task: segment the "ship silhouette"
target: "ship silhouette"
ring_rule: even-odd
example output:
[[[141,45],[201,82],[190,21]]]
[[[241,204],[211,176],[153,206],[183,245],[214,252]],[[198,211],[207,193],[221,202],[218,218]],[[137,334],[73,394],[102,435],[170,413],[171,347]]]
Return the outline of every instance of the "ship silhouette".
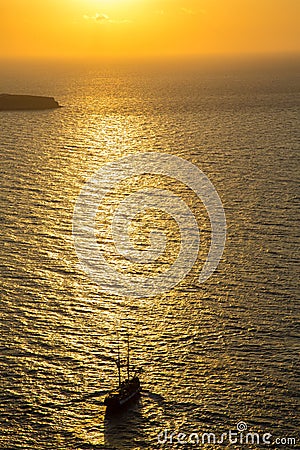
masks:
[[[120,356],[120,352],[119,341],[118,344],[118,354],[117,359],[115,362],[117,366],[118,372],[118,386],[107,395],[104,400],[104,404],[106,407],[106,412],[109,413],[117,412],[127,407],[128,405],[139,397],[141,391],[141,387],[140,380],[138,374],[140,371],[135,371],[131,377],[130,356],[130,347],[129,334],[127,337],[127,359],[126,364],[127,374],[127,378],[122,381],[121,374],[121,369],[123,366],[121,362]]]

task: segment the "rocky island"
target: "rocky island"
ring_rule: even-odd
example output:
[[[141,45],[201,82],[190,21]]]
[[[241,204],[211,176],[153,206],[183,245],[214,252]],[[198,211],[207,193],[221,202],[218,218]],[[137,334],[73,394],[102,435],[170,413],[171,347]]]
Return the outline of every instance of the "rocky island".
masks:
[[[4,111],[4,110],[8,111],[25,110],[42,110],[58,108],[60,107],[59,103],[52,97],[37,96],[31,95],[22,95],[4,94],[0,94],[0,111]]]

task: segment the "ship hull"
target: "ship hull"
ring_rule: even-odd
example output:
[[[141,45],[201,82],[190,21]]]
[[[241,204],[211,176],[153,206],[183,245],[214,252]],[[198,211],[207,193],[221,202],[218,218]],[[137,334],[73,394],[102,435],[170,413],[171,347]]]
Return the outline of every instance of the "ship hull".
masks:
[[[116,413],[125,409],[132,403],[136,401],[140,396],[141,389],[139,386],[137,389],[130,393],[126,396],[127,397],[106,399],[104,404],[106,405],[106,414]]]

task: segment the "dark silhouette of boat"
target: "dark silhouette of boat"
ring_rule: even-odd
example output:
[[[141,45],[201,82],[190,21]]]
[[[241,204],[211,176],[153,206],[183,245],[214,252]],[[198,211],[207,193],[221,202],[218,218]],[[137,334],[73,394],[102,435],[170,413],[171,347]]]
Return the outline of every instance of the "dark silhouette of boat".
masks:
[[[0,111],[37,110],[41,110],[52,109],[61,107],[57,101],[53,97],[49,97],[29,95],[0,94]]]
[[[127,407],[130,403],[138,398],[140,394],[141,389],[140,380],[136,371],[131,378],[130,374],[130,360],[129,356],[130,354],[129,337],[128,335],[127,348],[127,379],[121,380],[121,366],[119,343],[118,344],[118,357],[116,361],[115,360],[118,370],[118,387],[112,391],[105,397],[104,404],[108,413],[117,412]]]

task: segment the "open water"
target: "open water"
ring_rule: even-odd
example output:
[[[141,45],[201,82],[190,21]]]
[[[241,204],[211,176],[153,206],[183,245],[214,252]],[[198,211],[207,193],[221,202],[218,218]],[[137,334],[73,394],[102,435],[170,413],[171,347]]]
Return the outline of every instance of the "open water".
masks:
[[[299,66],[296,59],[260,61],[176,63],[134,66],[5,66],[1,78],[1,92],[53,95],[64,108],[39,112],[0,112],[1,190],[1,260],[0,449],[64,449],[253,448],[299,448],[299,287],[298,283],[299,205]],[[106,249],[108,261],[127,271],[147,271],[146,267],[129,267],[128,262],[116,254],[109,227],[113,212],[123,197],[146,186],[170,189],[182,198],[192,210],[199,224],[201,243],[198,259],[190,273],[171,291],[151,298],[117,296],[103,291],[80,266],[72,238],[72,219],[75,202],[86,180],[105,164],[127,155],[142,152],[170,153],[194,163],[208,176],[218,192],[224,206],[227,223],[226,247],[219,267],[206,283],[198,285],[197,279],[206,257],[210,241],[210,222],[203,204],[186,186],[167,177],[148,175],[128,180],[108,195],[98,219],[100,244]],[[140,401],[115,419],[105,419],[103,403],[104,394],[117,383],[115,363],[118,336],[125,356],[127,329],[131,333],[131,363],[143,368],[142,379],[143,392]],[[148,246],[151,228],[166,230],[168,240],[166,253],[159,270],[174,260],[179,248],[180,234],[169,215],[148,211],[131,229],[137,246]],[[215,433],[218,438],[244,421],[251,432],[272,434],[270,445],[255,444],[201,443],[202,433]],[[164,429],[178,433],[199,433],[200,444],[159,443],[157,436]],[[295,438],[296,442],[278,443],[277,439]]]

